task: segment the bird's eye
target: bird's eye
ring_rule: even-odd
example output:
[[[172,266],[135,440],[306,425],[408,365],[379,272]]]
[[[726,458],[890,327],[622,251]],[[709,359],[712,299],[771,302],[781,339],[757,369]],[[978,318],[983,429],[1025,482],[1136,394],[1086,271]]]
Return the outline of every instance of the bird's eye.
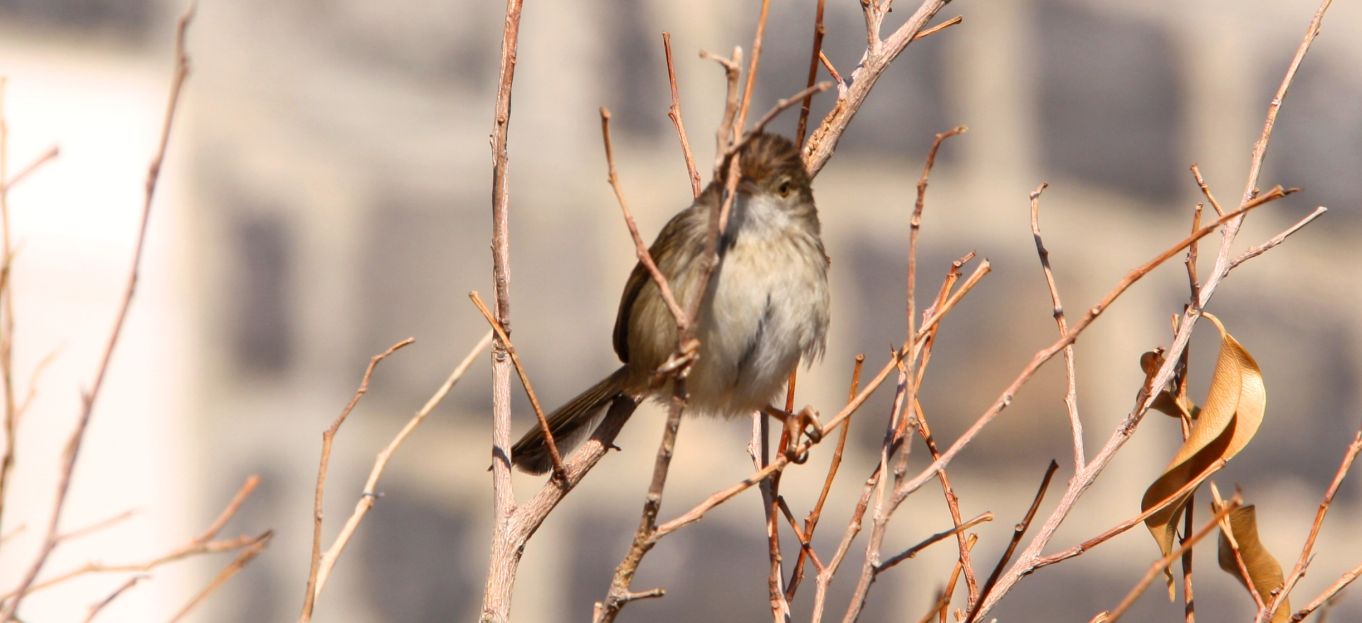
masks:
[[[778,194],[783,198],[789,197],[793,190],[792,183],[788,180],[782,181],[777,190]]]

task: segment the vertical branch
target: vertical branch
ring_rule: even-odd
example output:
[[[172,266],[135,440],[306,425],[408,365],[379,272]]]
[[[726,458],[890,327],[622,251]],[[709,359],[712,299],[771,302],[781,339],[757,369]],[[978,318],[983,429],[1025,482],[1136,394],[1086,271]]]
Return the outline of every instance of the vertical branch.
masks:
[[[682,119],[680,107],[680,100],[673,61],[672,50],[670,42],[670,33],[663,32],[662,37],[671,98],[671,103],[667,113],[677,132],[693,193],[693,197],[698,198],[702,191],[701,177],[696,166]]]
[[[911,341],[917,333],[916,292],[917,266],[917,249],[929,178],[939,150],[944,141],[967,131],[967,126],[961,125],[947,131],[936,134],[925,161],[916,188],[916,198],[910,221],[906,293],[906,312],[907,334]],[[919,366],[925,368],[926,360],[910,356],[905,363],[907,376],[910,380],[906,403],[908,411],[901,420],[896,436],[900,436],[910,420],[917,420],[918,430],[934,459],[939,458],[939,453],[918,403],[918,392],[923,370]],[[967,586],[969,607],[973,607],[974,602],[978,595],[978,586],[972,568],[966,534],[961,531],[956,534],[958,547],[958,556]],[[957,498],[943,469],[938,475],[954,525],[958,528],[962,524]],[[903,471],[901,467],[895,474],[895,485],[901,484]],[[906,458],[906,448],[899,451],[903,453],[902,463]],[[924,357],[931,351],[926,350]]]
[[[4,301],[0,313],[4,315],[0,325],[0,380],[3,384],[4,400],[3,430],[4,438],[3,454],[0,454],[0,528],[3,528],[4,505],[7,491],[8,477],[15,459],[17,423],[17,411],[14,398],[13,383],[13,368],[14,316],[13,312],[11,278],[12,247],[8,203],[9,181],[8,164],[8,125],[5,108],[7,78],[0,77],[0,186],[0,229],[2,229],[3,245],[0,258],[0,300]]]
[[[178,19],[174,52],[175,64],[157,149],[149,166],[145,186],[145,195],[128,276],[114,322],[97,367],[93,383],[82,396],[79,419],[64,449],[55,500],[48,522],[45,537],[37,555],[12,598],[0,612],[0,621],[8,621],[14,617],[20,603],[58,543],[58,527],[85,432],[88,428],[95,404],[126,320],[136,288],[156,186],[167,148],[183,85],[189,74],[189,63],[185,47],[187,30],[195,13],[196,5],[192,4]]]
[[[1048,183],[1042,182],[1030,194],[1031,229],[1039,258],[1053,305],[1053,315],[1061,337],[1068,333],[1067,321],[1049,260],[1049,253],[1043,243],[1038,222],[1039,198],[1043,191],[1048,187]],[[1076,474],[1083,469],[1086,459],[1083,436],[1083,429],[1076,402],[1076,373],[1074,359],[1074,348],[1071,342],[1063,350],[1066,369],[1067,384],[1064,399],[1071,429],[1074,468]],[[1195,240],[1190,248],[1194,258]]]
[[[813,39],[809,69],[806,83],[806,87],[814,86],[817,76],[817,71],[822,51],[822,44],[825,33],[824,16],[825,0],[818,0],[816,8]],[[802,100],[796,135],[796,145],[802,147],[807,134],[808,120],[811,110],[812,93]]]
[[[732,128],[731,138],[736,141],[745,126],[745,122],[749,108],[761,55],[763,39],[769,11],[770,0],[762,0],[752,50],[752,54],[746,77],[746,81],[740,106],[737,113],[736,122]]]
[[[832,455],[827,473],[817,501],[804,520],[804,536],[806,541],[811,541],[834,480],[840,467],[851,423],[849,418],[839,433],[837,444]],[[802,548],[795,564],[786,594],[787,601],[793,600],[804,573],[804,563],[811,553]],[[848,402],[853,401],[859,388],[860,376],[864,362],[864,354],[858,354],[854,364],[848,398]]]
[[[494,515],[489,567],[484,593],[482,620],[502,622],[509,620],[511,590],[521,553],[511,546],[510,524],[515,505],[510,473],[511,365],[505,344],[498,339],[494,344],[492,354],[493,428],[492,435],[492,480]],[[500,59],[499,83],[495,105],[491,144],[493,159],[492,218],[492,248],[496,319],[506,333],[511,333],[509,286],[510,282],[508,223],[509,195],[507,140],[511,111],[512,84],[517,60],[518,34],[523,0],[507,0]]]
[[[782,586],[783,578],[783,571],[777,518],[779,513],[779,480],[782,473],[778,472],[760,482],[758,486],[763,506],[764,527],[768,544],[768,558],[770,563],[768,571],[768,596],[772,619],[776,623],[790,620],[790,609]],[[754,411],[752,437],[749,443],[749,451],[752,457],[754,468],[760,470],[770,464],[770,441],[768,416],[763,413]],[[788,442],[788,435],[782,434],[782,442]]]

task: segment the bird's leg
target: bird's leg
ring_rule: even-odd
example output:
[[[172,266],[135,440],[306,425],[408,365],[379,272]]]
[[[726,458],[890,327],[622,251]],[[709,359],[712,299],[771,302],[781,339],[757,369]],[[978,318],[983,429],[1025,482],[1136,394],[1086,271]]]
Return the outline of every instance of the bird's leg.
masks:
[[[823,438],[823,428],[811,406],[807,406],[796,413],[791,413],[769,405],[762,409],[765,415],[781,420],[789,437],[790,442],[786,449],[787,457],[791,462],[798,464],[804,463],[808,457],[807,449],[803,452],[798,451],[801,436],[807,436],[812,443],[818,443]]]

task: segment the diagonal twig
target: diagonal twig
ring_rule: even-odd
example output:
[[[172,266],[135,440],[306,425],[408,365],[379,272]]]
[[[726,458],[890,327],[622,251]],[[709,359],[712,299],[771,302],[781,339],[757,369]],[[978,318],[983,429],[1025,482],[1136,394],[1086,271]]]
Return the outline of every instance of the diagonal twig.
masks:
[[[80,415],[76,426],[66,444],[54,502],[46,530],[46,535],[36,557],[23,577],[13,597],[0,610],[0,620],[8,620],[14,617],[25,594],[40,572],[57,544],[58,527],[70,487],[72,476],[93,410],[127,317],[138,280],[152,206],[158,179],[168,146],[182,88],[189,75],[189,62],[185,46],[187,31],[195,13],[196,6],[191,4],[177,22],[174,53],[174,69],[157,149],[149,166],[145,186],[145,195],[129,272],[114,322],[98,364],[92,386],[82,395]]]

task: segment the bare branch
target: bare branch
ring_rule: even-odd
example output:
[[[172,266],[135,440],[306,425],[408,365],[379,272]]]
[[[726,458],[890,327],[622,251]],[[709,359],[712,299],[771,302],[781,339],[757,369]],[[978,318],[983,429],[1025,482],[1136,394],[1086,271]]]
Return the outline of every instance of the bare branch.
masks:
[[[414,339],[409,337],[394,344],[384,351],[372,357],[362,377],[361,382],[349,401],[331,425],[322,435],[322,447],[314,496],[312,545],[309,574],[306,585],[306,593],[302,611],[300,615],[300,622],[305,622],[310,620],[317,593],[316,588],[322,553],[321,546],[325,485],[328,473],[329,461],[336,433],[368,389],[372,374],[379,363],[398,350],[414,342]]]
[[[667,72],[671,97],[671,104],[667,113],[677,132],[694,197],[698,198],[702,190],[700,174],[695,164],[682,118],[680,107],[680,101],[670,41],[670,33],[664,31],[662,34]]]
[[[146,575],[134,575],[127,580],[101,601],[91,606],[84,621],[90,623],[95,620],[99,613],[106,607],[125,592],[141,581],[150,577]]]
[[[1252,247],[1229,263],[1229,269],[1231,270],[1248,260],[1258,256],[1279,245],[1288,237],[1292,235],[1329,210],[1325,206],[1320,206],[1295,224],[1262,244]]]
[[[1115,623],[1131,606],[1135,601],[1148,587],[1158,575],[1174,561],[1181,557],[1184,551],[1209,534],[1217,527],[1221,519],[1227,516],[1231,512],[1241,506],[1241,501],[1237,493],[1205,524],[1178,547],[1152,565],[1136,585],[1117,606],[1114,610],[1101,619],[1104,623]]]
[[[485,622],[503,623],[509,620],[512,587],[519,558],[518,554],[504,548],[512,544],[510,523],[515,512],[515,500],[510,471],[510,432],[511,420],[510,365],[504,343],[494,343],[491,360],[493,405],[492,440],[493,535],[489,556],[489,569],[484,590],[481,619]],[[509,194],[507,139],[511,114],[512,85],[517,61],[518,36],[523,0],[507,0],[503,30],[497,96],[495,104],[491,143],[493,163],[492,204],[492,242],[493,276],[496,304],[496,319],[506,333],[511,333],[510,305]]]
[[[247,564],[263,551],[273,536],[273,530],[267,530],[250,542],[248,546],[242,549],[238,556],[219,573],[210,584],[197,594],[169,620],[173,622],[181,620],[200,603],[224,584]]]
[[[875,573],[883,573],[903,561],[914,557],[927,547],[952,536],[956,536],[971,528],[983,523],[992,521],[994,517],[992,512],[985,512],[961,523],[960,525],[933,535],[913,546],[889,558],[876,566]]]
[[[3,190],[6,192],[24,180],[44,165],[56,159],[60,154],[60,149],[58,145],[53,145],[43,152],[31,162],[23,167],[7,179],[3,184]]]
[[[195,12],[195,5],[191,4],[178,20],[176,33],[174,54],[175,64],[158,146],[149,166],[145,187],[145,196],[130,268],[119,307],[89,390],[82,397],[82,409],[76,426],[66,444],[56,495],[43,542],[36,557],[25,574],[14,595],[0,611],[0,620],[6,621],[15,617],[18,607],[57,544],[58,527],[81,446],[111,360],[129,311],[138,280],[152,204],[159,175],[165,156],[182,88],[189,74],[189,63],[185,47],[187,30]],[[12,449],[6,451],[5,461],[12,461]]]
[[[369,510],[375,505],[379,496],[377,485],[388,463],[397,450],[452,389],[462,377],[478,355],[485,351],[492,342],[493,332],[489,331],[475,345],[430,398],[377,456],[373,466],[354,510],[332,543],[322,555],[315,585],[313,604],[319,599],[332,569]]]
[[[811,55],[807,79],[805,87],[813,87],[816,81],[819,61],[822,56],[822,42],[825,34],[824,19],[825,0],[818,0],[816,7]],[[796,145],[802,147],[807,134],[808,120],[811,110],[812,93],[802,99],[796,134]]]
[[[971,608],[977,610],[978,605],[987,598],[993,589],[999,577],[1031,524],[1046,493],[1053,476],[1058,469],[1058,462],[1051,460],[1031,504],[1021,522],[1015,525],[1012,538],[986,582],[978,600]],[[975,620],[976,611],[972,611],[963,619],[967,622]]]
[[[1053,315],[1061,337],[1068,332],[1068,328],[1064,310],[1049,260],[1049,252],[1043,244],[1039,226],[1039,197],[1049,184],[1043,182],[1030,193],[1031,217],[1031,229],[1046,282],[1053,305]],[[1076,375],[1073,344],[1069,344],[1063,351],[1065,363],[1067,384],[1064,399],[1070,423],[1075,474],[1083,468],[1086,458],[1084,447],[1083,428],[1076,401]]]
[[[603,139],[608,169],[608,181],[616,196],[635,247],[636,257],[649,273],[657,287],[662,298],[671,312],[680,332],[687,331],[690,324],[689,317],[676,300],[667,280],[658,267],[640,233],[626,201],[619,181],[614,159],[609,127],[610,111],[602,106],[600,111]],[[694,167],[689,157],[689,149],[686,145],[688,166]],[[699,197],[698,173],[696,173],[696,196]],[[668,56],[670,59],[670,49],[668,45]]]
[[[1310,530],[1297,561],[1285,580],[1281,590],[1277,593],[1269,607],[1261,610],[1257,621],[1264,621],[1280,608],[1305,573],[1306,568],[1313,556],[1313,549],[1324,520],[1335,496],[1355,459],[1362,450],[1362,429],[1358,430],[1347,449],[1330,485],[1323,496]]]
[[[117,564],[107,564],[90,562],[35,583],[26,592],[31,594],[87,574],[128,572],[141,573],[149,572],[162,565],[198,555],[237,550],[250,544],[253,538],[246,536],[225,540],[214,540],[225,525],[238,511],[245,499],[259,484],[259,476],[249,476],[219,516],[206,530],[183,545],[153,558],[141,561]],[[0,596],[0,601],[9,600],[19,593],[15,590]]]

